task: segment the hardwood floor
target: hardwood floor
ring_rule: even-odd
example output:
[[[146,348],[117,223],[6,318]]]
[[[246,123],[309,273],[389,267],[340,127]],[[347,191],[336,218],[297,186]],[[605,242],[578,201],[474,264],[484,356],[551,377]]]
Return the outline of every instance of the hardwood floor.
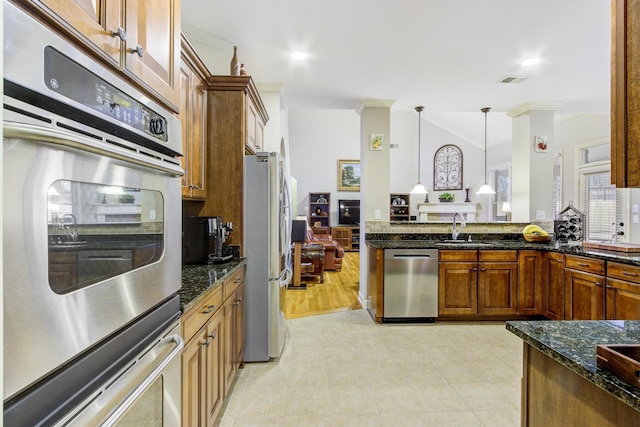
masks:
[[[341,272],[325,271],[324,276],[324,283],[308,281],[306,290],[286,290],[284,300],[284,312],[287,319],[358,309],[362,308],[358,298],[360,257],[358,252],[345,252],[342,262],[342,268]]]

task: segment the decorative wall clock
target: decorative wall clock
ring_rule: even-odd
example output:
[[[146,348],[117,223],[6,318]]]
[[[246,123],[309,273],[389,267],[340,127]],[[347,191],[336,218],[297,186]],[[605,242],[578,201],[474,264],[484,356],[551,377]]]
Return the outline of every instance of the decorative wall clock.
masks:
[[[455,145],[449,144],[443,146],[437,150],[434,156],[434,190],[458,190],[462,189],[463,175],[463,156],[460,148]]]

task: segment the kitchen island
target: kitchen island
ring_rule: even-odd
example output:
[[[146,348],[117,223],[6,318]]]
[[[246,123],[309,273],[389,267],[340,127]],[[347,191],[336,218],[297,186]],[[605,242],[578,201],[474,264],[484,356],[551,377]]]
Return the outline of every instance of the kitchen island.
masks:
[[[616,344],[640,344],[640,321],[616,321],[509,321],[505,328],[524,340],[521,418],[521,426],[528,426],[640,426],[640,388],[633,386],[612,373],[597,367],[596,354],[597,345]]]

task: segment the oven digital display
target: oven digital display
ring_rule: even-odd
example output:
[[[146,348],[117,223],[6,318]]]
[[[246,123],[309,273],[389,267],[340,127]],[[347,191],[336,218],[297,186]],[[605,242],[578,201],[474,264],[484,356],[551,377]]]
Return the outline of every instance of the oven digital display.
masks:
[[[44,53],[45,57],[44,66],[44,83],[51,90],[77,102],[88,108],[134,128],[157,140],[167,142],[167,120],[163,117],[134,98],[125,93],[75,62],[50,46],[46,46]]]

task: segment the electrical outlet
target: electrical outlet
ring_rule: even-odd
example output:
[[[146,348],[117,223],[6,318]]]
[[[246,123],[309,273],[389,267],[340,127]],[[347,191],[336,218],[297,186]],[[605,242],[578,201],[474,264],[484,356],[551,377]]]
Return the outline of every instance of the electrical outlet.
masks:
[[[375,219],[381,219],[381,211],[380,209],[377,209],[374,211],[374,215]]]
[[[633,204],[632,207],[632,212],[635,213],[639,213],[639,209],[638,204]]]
[[[151,220],[155,220],[156,218],[156,210],[150,210],[149,213],[149,219]]]
[[[632,218],[633,223],[635,224],[639,223],[639,215],[635,214],[634,214]]]
[[[545,213],[545,211],[536,211],[536,220],[544,220],[546,218]]]

